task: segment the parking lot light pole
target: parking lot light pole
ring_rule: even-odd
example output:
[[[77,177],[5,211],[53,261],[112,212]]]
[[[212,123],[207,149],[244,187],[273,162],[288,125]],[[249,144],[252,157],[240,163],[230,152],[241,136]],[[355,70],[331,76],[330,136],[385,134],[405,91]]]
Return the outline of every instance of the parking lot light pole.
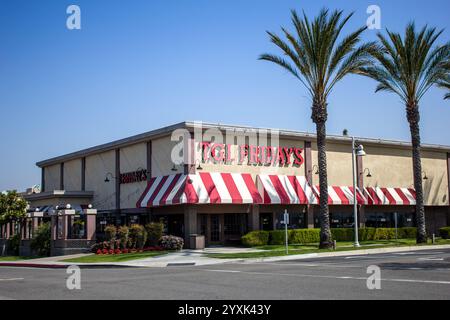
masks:
[[[358,147],[355,147],[355,139],[352,135],[352,161],[353,179],[353,183],[354,217],[354,231],[355,235],[354,236],[355,240],[354,245],[356,247],[360,247],[358,236],[358,231],[357,200],[357,196],[356,191],[357,183],[356,160],[356,156],[365,156],[366,154],[362,145],[358,145]]]

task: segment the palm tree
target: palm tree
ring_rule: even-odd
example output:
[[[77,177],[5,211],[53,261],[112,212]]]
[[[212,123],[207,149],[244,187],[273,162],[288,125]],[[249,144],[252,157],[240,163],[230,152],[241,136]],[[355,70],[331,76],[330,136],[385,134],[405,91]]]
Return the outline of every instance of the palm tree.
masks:
[[[420,32],[416,32],[414,22],[407,25],[404,37],[397,33],[387,31],[388,38],[379,33],[380,48],[372,53],[375,60],[374,65],[361,69],[364,74],[379,82],[375,92],[385,91],[397,94],[405,105],[406,109],[406,118],[409,123],[412,143],[414,185],[416,192],[416,203],[417,243],[426,242],[426,235],[422,178],[421,155],[421,146],[419,126],[420,117],[419,108],[419,101],[429,89],[435,85],[448,86],[449,72],[450,43],[432,48],[442,31],[437,32],[435,28],[424,27]]]
[[[291,10],[291,18],[295,31],[294,35],[286,29],[281,28],[286,40],[282,39],[274,33],[267,32],[272,43],[276,45],[289,60],[283,57],[270,54],[262,54],[258,59],[272,62],[282,67],[299,80],[306,89],[312,102],[312,121],[316,124],[317,138],[320,194],[320,248],[332,248],[331,234],[329,221],[326,142],[327,100],[336,83],[343,79],[346,75],[359,72],[361,68],[368,65],[372,59],[370,53],[375,47],[375,43],[368,43],[357,47],[361,35],[367,27],[362,27],[339,40],[342,30],[354,13],[343,17],[343,11],[334,11],[330,14],[328,9],[322,9],[317,17],[311,23],[304,13],[300,19],[295,10]]]
[[[440,87],[448,90],[449,92],[445,94],[444,99],[450,99],[450,78],[447,79],[447,80],[439,82],[438,85]]]

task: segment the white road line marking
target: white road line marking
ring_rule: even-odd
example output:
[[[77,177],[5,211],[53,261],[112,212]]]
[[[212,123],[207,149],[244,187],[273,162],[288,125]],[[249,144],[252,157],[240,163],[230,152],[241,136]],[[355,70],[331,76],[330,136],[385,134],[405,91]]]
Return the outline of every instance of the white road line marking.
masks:
[[[205,271],[213,272],[217,272],[232,273],[239,273],[242,271],[230,270],[217,270],[209,269],[205,269]]]
[[[24,278],[11,278],[7,279],[0,279],[0,281],[17,281],[24,280]]]
[[[288,263],[278,262],[280,263],[272,262],[274,263],[268,262],[242,262],[239,264],[252,265],[265,265],[284,266],[298,266],[313,267],[317,267],[325,265],[323,264],[320,265],[316,264],[298,263]]]
[[[402,252],[398,253],[394,253],[397,255],[431,255],[442,254],[445,252]]]
[[[429,261],[441,261],[445,260],[442,258],[428,257],[426,258],[419,258],[416,260],[426,261],[424,260]]]
[[[281,263],[272,262],[274,263],[264,262],[252,262],[246,263],[244,262],[239,264],[252,265],[263,265],[284,266],[293,266],[321,268],[329,267],[344,268],[363,268],[363,266],[361,265],[352,265],[350,264],[346,265],[342,265],[330,263],[313,264],[297,263],[287,263],[279,262]]]
[[[315,275],[303,274],[274,273],[260,272],[241,271],[233,270],[218,270],[206,269],[203,271],[222,272],[229,273],[252,274],[257,275],[276,276],[274,275],[283,276],[303,277],[316,278],[338,279],[349,280],[362,280],[366,281],[367,277],[338,276]],[[395,282],[419,283],[434,284],[439,284],[450,285],[450,281],[427,280],[409,279],[396,279],[382,278],[381,281]]]

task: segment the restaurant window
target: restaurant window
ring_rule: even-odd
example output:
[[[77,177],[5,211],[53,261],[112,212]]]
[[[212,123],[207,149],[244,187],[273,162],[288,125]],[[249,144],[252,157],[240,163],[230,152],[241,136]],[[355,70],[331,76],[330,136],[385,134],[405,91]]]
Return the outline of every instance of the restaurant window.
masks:
[[[273,230],[273,214],[271,213],[261,213],[260,216],[260,229],[265,231],[269,231]]]
[[[306,228],[306,213],[302,212],[289,212],[289,222],[288,229],[299,229]],[[276,229],[283,229],[285,228],[284,224],[281,223],[283,220],[284,211],[282,212],[277,213],[276,218]]]
[[[245,229],[246,224],[245,221],[245,217],[247,217],[243,214],[225,214],[224,217],[224,234],[227,235],[235,235],[244,234],[246,230]]]
[[[354,227],[354,218],[353,213],[341,213],[337,212],[339,213],[330,213],[330,227],[333,228],[350,228]]]
[[[395,228],[395,212],[380,212],[374,213],[366,214],[366,227],[383,228]],[[411,212],[404,213],[397,213],[397,227],[401,228],[402,227],[411,227],[415,226],[414,219],[414,214]]]

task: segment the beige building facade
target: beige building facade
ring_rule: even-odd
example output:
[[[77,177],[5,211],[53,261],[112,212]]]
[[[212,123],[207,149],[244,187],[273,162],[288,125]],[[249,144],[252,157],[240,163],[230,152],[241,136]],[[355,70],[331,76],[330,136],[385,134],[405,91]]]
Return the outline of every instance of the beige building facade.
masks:
[[[293,131],[188,122],[184,122],[128,138],[39,162],[37,166],[42,170],[41,193],[30,195],[28,199],[32,206],[57,205],[91,205],[98,210],[96,230],[100,233],[106,224],[146,223],[150,221],[162,219],[165,223],[167,232],[187,237],[191,234],[203,233],[210,244],[237,241],[243,233],[257,229],[272,229],[280,227],[280,215],[285,209],[292,213],[295,221],[292,227],[306,228],[318,226],[317,206],[313,201],[267,202],[270,191],[264,189],[264,177],[281,177],[294,177],[299,181],[305,180],[313,192],[318,184],[316,138],[314,134]],[[414,188],[410,144],[405,142],[360,138],[356,138],[358,144],[363,144],[366,156],[356,158],[357,186],[359,190],[383,188],[409,190]],[[449,224],[449,172],[450,146],[424,145],[422,149],[423,182],[425,197],[427,228],[429,233],[436,233],[439,227]],[[215,190],[209,190],[208,199],[204,201],[199,196],[196,203],[188,200],[177,204],[152,205],[153,201],[166,200],[172,196],[169,189],[177,187],[175,180],[183,176],[188,176],[188,183],[198,175],[205,179],[209,173],[218,189],[223,182],[217,182],[220,173],[225,180],[228,173],[235,179],[251,177],[249,189],[257,188],[262,201],[254,200],[237,204],[234,197],[227,204],[223,197],[221,201],[212,203]],[[342,136],[328,136],[327,143],[328,185],[338,187],[352,187],[353,181],[351,137]],[[415,206],[406,202],[399,205],[358,203],[361,226],[393,226],[394,213],[400,225],[413,226]],[[350,227],[353,221],[353,206],[348,203],[330,203],[332,227]],[[170,188],[164,193],[149,195],[151,189]],[[162,179],[161,185],[150,187]],[[227,186],[230,195],[232,190]]]

